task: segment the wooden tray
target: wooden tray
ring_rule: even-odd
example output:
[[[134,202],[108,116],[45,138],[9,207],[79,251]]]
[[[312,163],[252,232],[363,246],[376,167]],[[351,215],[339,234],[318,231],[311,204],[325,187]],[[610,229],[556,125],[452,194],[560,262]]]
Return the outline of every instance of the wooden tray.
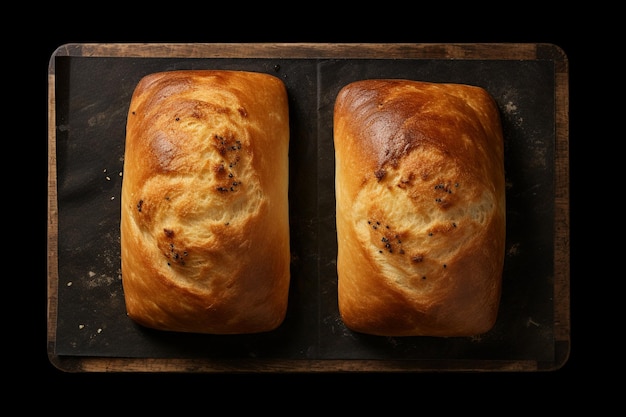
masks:
[[[382,44],[241,43],[235,44],[70,44],[59,47],[51,57],[48,73],[48,357],[54,366],[66,372],[313,372],[532,371],[557,370],[567,362],[570,350],[570,311],[568,59],[559,47],[549,44]],[[119,268],[119,210],[126,111],[138,78],[150,72],[192,68],[246,69],[274,74],[284,79],[290,98],[291,150],[290,207],[293,261],[289,311],[283,327],[266,335],[226,336],[167,334],[139,328],[126,317]],[[500,106],[504,126],[507,185],[507,248],[500,315],[492,332],[477,338],[385,338],[353,334],[342,325],[336,306],[336,291],[332,126],[332,104],[339,87],[356,79],[386,77],[478,84],[489,90]]]

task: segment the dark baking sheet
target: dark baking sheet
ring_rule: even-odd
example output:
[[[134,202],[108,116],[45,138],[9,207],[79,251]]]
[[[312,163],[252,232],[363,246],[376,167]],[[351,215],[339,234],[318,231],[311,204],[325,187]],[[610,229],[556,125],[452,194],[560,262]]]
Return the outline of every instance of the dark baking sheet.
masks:
[[[555,68],[552,60],[370,59],[148,58],[56,56],[55,61],[56,128],[58,219],[58,305],[54,351],[55,355],[144,358],[293,359],[509,360],[554,361],[554,220]],[[289,308],[284,324],[275,331],[257,335],[220,336],[161,332],[139,327],[126,316],[120,272],[119,223],[126,115],[133,89],[142,76],[153,72],[182,69],[228,69],[267,72],[283,79],[289,94],[291,139],[290,148],[290,213],[292,257]],[[366,336],[349,331],[341,322],[336,305],[336,244],[334,206],[334,156],[332,129],[334,99],[340,88],[351,81],[369,78],[403,78],[426,81],[467,83],[484,87],[494,96],[501,111],[505,140],[505,163],[507,186],[507,237],[502,299],[497,323],[489,333],[474,338],[388,337]]]

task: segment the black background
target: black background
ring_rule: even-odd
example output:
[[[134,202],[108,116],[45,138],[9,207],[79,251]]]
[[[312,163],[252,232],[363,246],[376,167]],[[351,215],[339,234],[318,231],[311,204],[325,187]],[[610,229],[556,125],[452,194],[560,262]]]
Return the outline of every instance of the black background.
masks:
[[[580,288],[581,284],[602,278],[600,271],[590,277],[587,266],[593,258],[584,247],[581,236],[586,235],[583,193],[589,184],[584,168],[591,166],[585,125],[590,123],[583,100],[596,90],[590,82],[590,58],[601,58],[601,53],[590,46],[599,45],[600,34],[586,30],[586,19],[578,19],[557,9],[548,10],[518,5],[508,11],[467,9],[445,4],[441,10],[428,10],[420,5],[410,12],[403,6],[354,9],[345,14],[321,8],[303,14],[295,4],[288,8],[262,4],[257,11],[238,3],[234,10],[200,12],[197,6],[183,3],[162,6],[163,15],[150,16],[145,10],[135,15],[125,7],[72,14],[57,5],[38,10],[45,22],[37,27],[37,42],[18,45],[18,65],[11,67],[9,88],[18,89],[26,124],[37,120],[36,128],[20,127],[19,132],[30,131],[26,138],[21,134],[14,138],[18,157],[36,149],[37,158],[27,158],[22,168],[34,173],[32,187],[18,181],[19,192],[37,195],[35,203],[27,208],[29,229],[18,249],[28,248],[31,257],[21,261],[18,274],[5,277],[14,281],[6,297],[10,315],[5,341],[7,367],[16,374],[9,390],[47,399],[48,411],[81,410],[89,412],[124,410],[121,405],[130,402],[148,410],[153,405],[192,406],[208,414],[253,405],[256,411],[330,410],[331,404],[387,406],[391,413],[395,408],[416,412],[460,406],[462,410],[476,412],[492,409],[523,410],[571,410],[578,402],[595,401],[615,358],[609,352],[597,363],[587,347],[594,343],[594,328],[598,323],[590,314],[597,310],[587,304],[587,298],[593,298],[589,288]],[[426,43],[435,42],[543,42],[559,45],[569,57],[570,97],[571,324],[572,347],[569,359],[561,369],[547,373],[303,374],[72,374],[59,371],[50,364],[46,352],[47,162],[47,64],[55,49],[63,44],[89,42],[394,42]],[[34,87],[32,94],[22,93],[25,85]],[[32,269],[30,258],[37,258],[36,269]],[[25,23],[20,29],[30,31],[31,26]],[[36,405],[20,401],[28,409]]]

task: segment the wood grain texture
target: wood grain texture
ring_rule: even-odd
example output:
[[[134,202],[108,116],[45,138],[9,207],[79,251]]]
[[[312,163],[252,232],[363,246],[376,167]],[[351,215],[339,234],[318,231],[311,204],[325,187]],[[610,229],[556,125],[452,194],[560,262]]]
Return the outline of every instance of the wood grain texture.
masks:
[[[501,43],[477,44],[473,43],[443,44],[411,44],[407,43],[393,44],[351,43],[241,43],[219,44],[204,43],[182,44],[165,44],[121,43],[119,44],[65,44],[58,48],[52,56],[114,57],[158,57],[181,58],[342,58],[355,59],[359,58],[428,59],[538,59],[537,50],[541,44]],[[553,45],[543,45],[546,49],[551,49]],[[52,58],[50,64],[52,68],[54,64]]]
[[[384,372],[461,371],[530,371],[558,369],[568,361],[570,346],[570,232],[569,151],[569,73],[567,57],[559,47],[549,44],[502,43],[490,44],[381,44],[349,43],[343,44],[283,43],[183,44],[130,44],[68,44],[60,46],[50,58],[48,72],[48,210],[47,268],[48,356],[52,365],[65,372],[190,372],[194,373],[235,372]],[[326,58],[461,59],[528,60],[546,59],[554,61],[556,113],[555,140],[554,287],[554,314],[555,360],[547,364],[534,361],[385,361],[363,360],[262,360],[237,361],[202,359],[165,359],[143,358],[139,359],[86,357],[61,357],[54,354],[58,300],[58,223],[56,137],[55,58],[64,56],[97,57],[256,58]]]

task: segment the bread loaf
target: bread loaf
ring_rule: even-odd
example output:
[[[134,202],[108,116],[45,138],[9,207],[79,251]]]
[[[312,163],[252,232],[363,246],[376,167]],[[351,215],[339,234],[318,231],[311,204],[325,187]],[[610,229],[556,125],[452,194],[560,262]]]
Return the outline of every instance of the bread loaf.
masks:
[[[143,326],[168,331],[220,334],[258,333],[276,329],[283,321],[286,314],[290,276],[290,245],[288,210],[288,163],[289,131],[287,94],[283,82],[272,75],[240,71],[204,70],[183,70],[148,74],[137,85],[131,99],[127,122],[121,206],[121,262],[122,280],[128,316]]]
[[[400,79],[369,79],[348,84],[337,95],[334,111],[334,141],[336,156],[336,199],[338,306],[345,325],[356,332],[385,336],[432,336],[445,337],[478,335],[489,331],[495,323],[499,309],[505,245],[505,190],[503,136],[498,107],[486,90],[469,85],[420,82]]]

